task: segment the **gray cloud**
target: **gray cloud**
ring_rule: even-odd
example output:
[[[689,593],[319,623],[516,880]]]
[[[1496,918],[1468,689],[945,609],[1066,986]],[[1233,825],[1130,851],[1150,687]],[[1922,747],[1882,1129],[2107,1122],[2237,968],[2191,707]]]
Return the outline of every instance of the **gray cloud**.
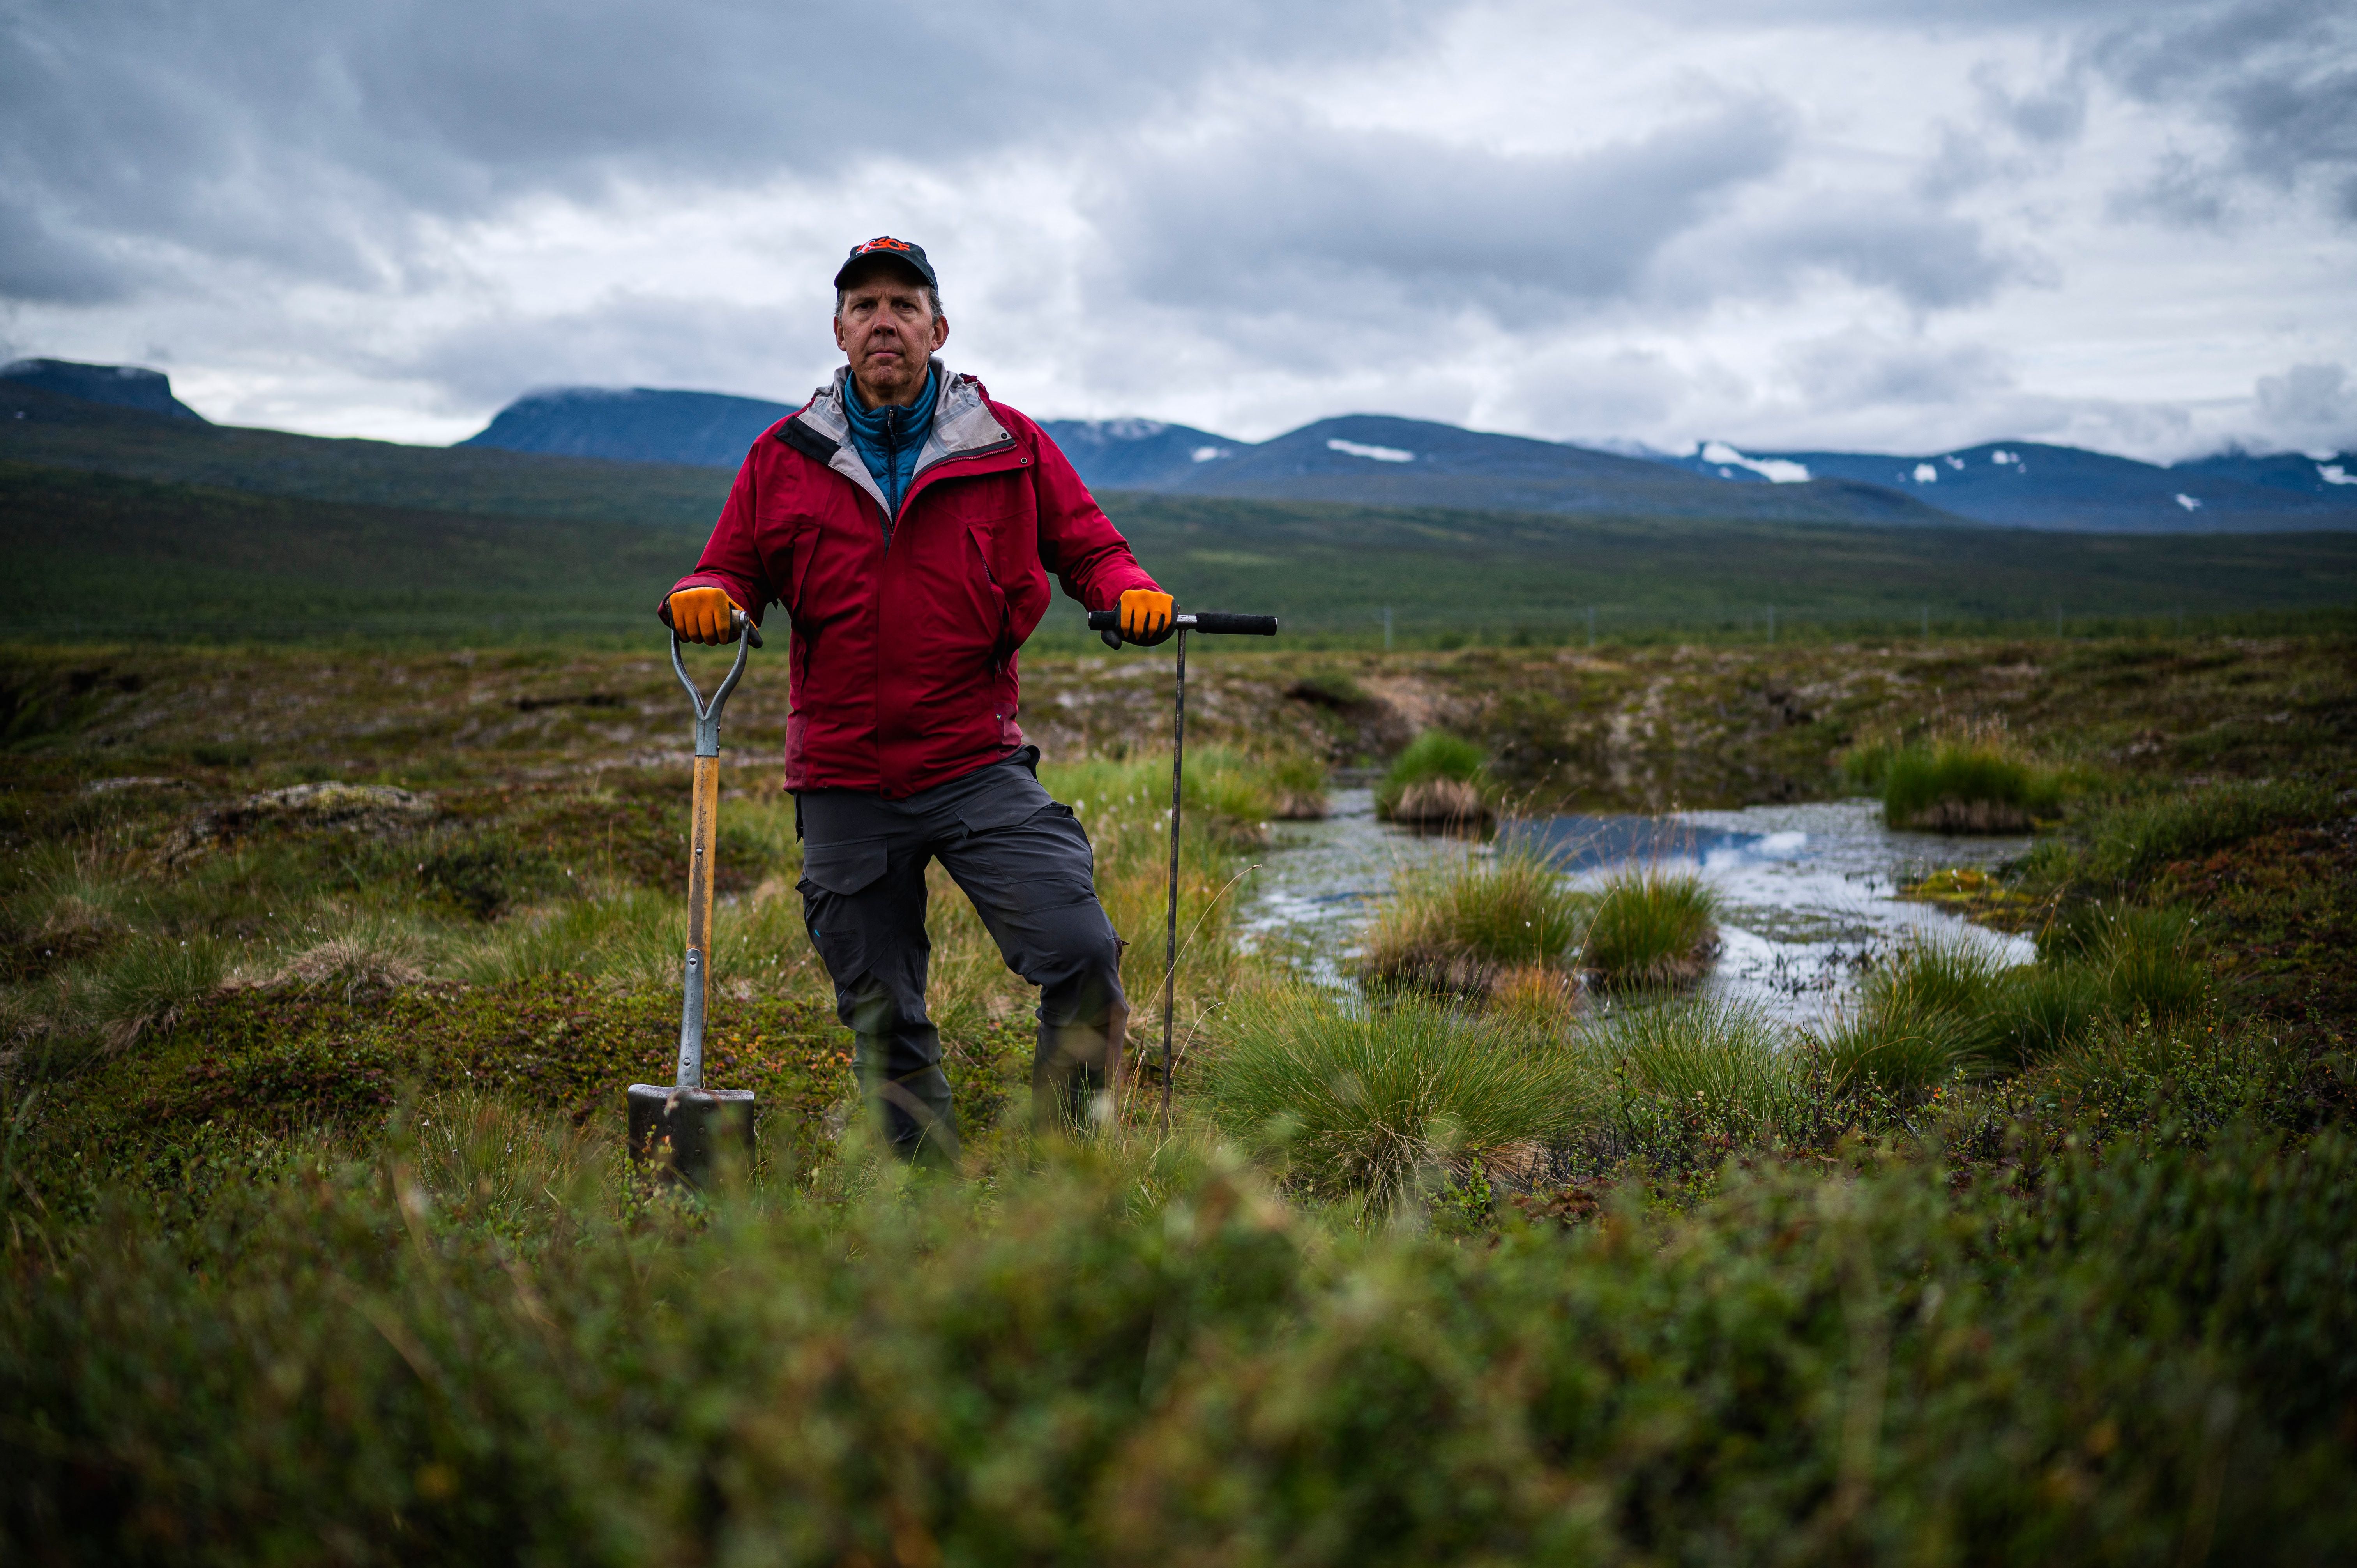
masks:
[[[259,263],[288,274],[348,280],[400,268],[419,219],[479,216],[526,193],[596,198],[619,178],[691,185],[786,175],[835,178],[882,155],[945,167],[1179,102],[1213,71],[1383,53],[1428,25],[1428,7],[1319,0],[1273,7],[1237,0],[1113,12],[1074,0],[903,9],[888,29],[856,7],[718,0],[651,6],[627,0],[420,0],[396,6],[343,6],[291,0],[215,0],[202,6],[138,5],[127,0],[32,0],[0,20],[0,182],[17,209],[0,233],[0,297],[102,297],[140,274],[128,263],[73,288],[58,279],[110,245],[147,248],[146,276],[167,273],[172,250]],[[916,117],[879,113],[879,103],[920,106]]]
[[[2328,209],[2343,221],[2357,222],[2357,14],[2341,0],[2244,0],[2238,4],[2168,11],[2101,33],[2084,48],[2085,61],[2129,96],[2147,103],[2193,107],[2228,136],[2235,168],[2287,189],[2311,177],[2323,185]],[[2175,209],[2199,215],[2222,205],[2224,180],[2212,176],[2202,197]]]
[[[620,293],[585,309],[547,316],[512,317],[440,335],[415,351],[382,356],[371,368],[389,377],[423,382],[441,390],[451,412],[500,404],[537,385],[653,385],[797,401],[829,376],[839,357],[820,350],[824,340],[810,321],[775,308],[752,308],[723,303]]]
[[[1986,119],[2006,127],[2023,141],[2050,148],[2075,143],[2083,130],[2088,109],[2085,83],[2072,72],[2035,88],[2017,92],[2007,87],[1996,68],[1986,62],[1972,73]]]
[[[2220,170],[2200,163],[2179,151],[2172,150],[2164,154],[2141,180],[2115,188],[2106,198],[2105,211],[2115,220],[2151,219],[2179,227],[2214,229],[2223,226],[2229,215],[2231,180]]]
[[[1792,114],[1774,102],[1749,99],[1630,142],[1568,155],[1504,155],[1396,133],[1348,132],[1293,118],[1257,124],[1204,146],[1143,152],[1118,166],[1100,203],[1100,223],[1138,295],[1159,304],[1216,303],[1258,315],[1347,301],[1363,311],[1457,312],[1469,307],[1501,318],[1621,298],[1634,291],[1661,246],[1716,211],[1731,193],[1778,170],[1792,138]]]
[[[1980,222],[1901,199],[1844,195],[1802,203],[1699,234],[1682,246],[1674,265],[1680,287],[1699,298],[1787,295],[1818,273],[1889,293],[1917,312],[1959,308],[1985,302],[2009,282],[2046,282],[2050,273],[2039,256],[1994,245]]]
[[[2259,377],[2255,387],[2256,408],[2268,437],[2288,447],[2319,450],[2357,449],[2357,386],[2351,386],[2347,370],[2337,362],[2296,365],[2282,374]]]
[[[2319,378],[2357,360],[2332,280],[2357,218],[2357,13],[2316,0],[1669,0],[1585,9],[1571,28],[1542,0],[1206,0],[1188,7],[989,0],[876,15],[796,0],[6,0],[0,4],[0,324],[14,352],[124,359],[161,339],[183,352],[175,376],[225,409],[328,429],[448,433],[537,381],[637,382],[799,396],[827,359],[816,261],[876,228],[915,223],[951,272],[954,360],[1058,412],[1154,414],[1260,434],[1327,413],[1383,408],[1533,432],[1932,446],[1980,435],[2052,436],[2176,452],[2250,426],[2327,443],[2352,392]],[[2242,395],[2147,404],[2147,386],[2246,388],[2289,344],[2312,361]],[[2100,231],[2104,215],[2193,230],[2164,247]],[[2014,383],[2014,365],[2067,367],[2073,395],[2049,398]],[[2175,336],[2153,303],[2199,292],[2203,325]],[[2240,220],[2276,226],[2240,255],[2210,232]],[[2120,155],[2123,98],[2147,135]]]
[[[126,291],[126,281],[112,260],[86,240],[59,235],[43,214],[26,202],[0,196],[0,297],[52,304],[88,305],[121,298]]]
[[[1835,335],[1790,346],[1781,357],[1786,373],[1810,409],[1829,413],[1885,406],[1950,407],[1983,403],[2012,389],[2016,379],[2001,355],[1981,344],[1943,345],[1919,340],[1895,341],[1865,329],[1855,328]]]

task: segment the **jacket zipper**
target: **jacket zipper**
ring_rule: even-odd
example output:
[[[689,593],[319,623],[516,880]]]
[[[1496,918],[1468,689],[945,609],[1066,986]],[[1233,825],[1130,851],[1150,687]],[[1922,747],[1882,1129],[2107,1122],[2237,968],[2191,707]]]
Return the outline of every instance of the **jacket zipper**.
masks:
[[[902,496],[899,509],[893,516],[888,528],[888,542],[891,529],[895,529],[906,511],[922,478],[948,463],[996,455],[1017,445],[1011,434],[1000,441],[985,446],[948,453],[913,472],[909,484]]]

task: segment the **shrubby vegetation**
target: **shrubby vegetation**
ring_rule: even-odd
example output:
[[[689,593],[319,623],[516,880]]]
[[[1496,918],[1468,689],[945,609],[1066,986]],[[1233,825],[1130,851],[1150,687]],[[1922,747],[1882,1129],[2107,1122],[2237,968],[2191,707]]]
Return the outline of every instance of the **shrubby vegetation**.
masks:
[[[2274,830],[2330,820],[2336,811],[2332,789],[2314,780],[2230,780],[2188,789],[2154,792],[2104,803],[2072,823],[2069,836],[2042,844],[2032,861],[2032,871],[2055,883],[2115,890],[2141,883],[2171,862],[2194,860]]]
[[[2037,962],[2006,968],[1955,942],[1885,953],[1841,1024],[1796,1045],[1759,1015],[1675,988],[1572,986],[1620,890],[1632,928],[1694,929],[1694,894],[1656,876],[1587,889],[1509,852],[1410,888],[1382,917],[1413,961],[1363,996],[1296,987],[1240,951],[1230,922],[1243,846],[1286,785],[1282,765],[1207,746],[1192,787],[1182,897],[1175,1135],[1153,1133],[1151,1053],[1135,1053],[1122,1119],[1087,1149],[1037,1144],[1026,1134],[1027,999],[954,890],[934,886],[934,1003],[967,1142],[963,1182],[879,1162],[851,1104],[845,1036],[800,930],[791,805],[751,789],[729,795],[711,1050],[716,1076],[761,1092],[762,1157],[701,1199],[639,1184],[615,1148],[620,1085],[666,1071],[676,1017],[678,769],[391,775],[436,797],[433,818],[363,828],[222,809],[306,779],[268,747],[106,766],[199,780],[92,790],[62,763],[11,779],[0,873],[0,1554],[11,1561],[1558,1562],[1567,1560],[2333,1561],[2350,1554],[2357,1248],[2349,1206],[2357,1074],[2347,1043],[2344,811],[2330,790],[2260,783],[2087,789],[1989,908],[2040,937]],[[1160,929],[1168,758],[1112,752],[1049,774],[1088,826],[1117,926]],[[1132,995],[1158,993],[1158,942],[1129,952]]]
[[[1846,1154],[1834,1176],[1776,1162],[1734,1170],[1695,1208],[1650,1212],[1628,1188],[1574,1227],[1501,1203],[1486,1245],[1395,1228],[1338,1230],[1199,1145],[1060,1160],[997,1189],[894,1177],[820,1203],[752,1191],[680,1216],[657,1206],[623,1219],[600,1191],[611,1151],[572,1132],[463,1100],[417,1105],[375,1152],[299,1139],[274,1152],[271,1180],[227,1183],[200,1214],[129,1202],[28,1253],[0,1301],[0,1536],[15,1557],[114,1563],[259,1557],[631,1562],[707,1556],[791,1560],[1392,1563],[1737,1555],[2126,1563],[2331,1560],[2357,1548],[2345,1499],[2357,1477],[2341,1426],[2357,1392],[2357,1219],[2346,1199],[2357,1150],[2341,1132],[2298,1139],[2240,1125],[2189,1144],[2168,1123],[2008,1169]]]

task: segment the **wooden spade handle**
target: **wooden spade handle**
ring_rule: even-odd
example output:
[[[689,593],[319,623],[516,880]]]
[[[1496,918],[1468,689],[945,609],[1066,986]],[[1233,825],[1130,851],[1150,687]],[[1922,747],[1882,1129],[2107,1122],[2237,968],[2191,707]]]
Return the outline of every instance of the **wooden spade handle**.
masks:
[[[676,1082],[682,1087],[701,1088],[704,1026],[709,979],[719,758],[701,756],[694,757],[691,814],[688,880],[688,924],[684,972],[684,995]]]

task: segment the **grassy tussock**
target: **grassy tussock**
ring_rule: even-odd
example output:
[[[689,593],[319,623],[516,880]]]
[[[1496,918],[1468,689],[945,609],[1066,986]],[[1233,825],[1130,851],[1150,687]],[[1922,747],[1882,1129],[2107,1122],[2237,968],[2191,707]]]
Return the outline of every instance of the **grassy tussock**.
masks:
[[[1901,744],[1882,741],[1856,748],[1845,758],[1844,774],[1852,783],[1880,794],[1886,822],[1894,828],[1948,833],[2012,833],[2028,832],[2038,819],[2053,816],[2063,796],[2062,776],[2035,760],[2000,727],[1973,726],[1939,736]]]
[[[1229,1133],[1273,1151],[1289,1179],[1320,1198],[1364,1197],[1380,1213],[1510,1151],[1565,1142],[1581,1123],[1593,1096],[1580,1063],[1550,1033],[1498,1015],[1478,1015],[1412,995],[1383,1007],[1345,1010],[1329,996],[1299,988],[1243,994],[1232,1003],[1223,1026],[1223,1044],[1204,1069],[1202,1088],[1211,1116]]]
[[[1945,1079],[1985,1079],[2040,1062],[2102,1032],[2137,1026],[2178,1026],[2198,1016],[2212,988],[2190,920],[2178,910],[2117,909],[2087,913],[2067,929],[2050,933],[2036,964],[2007,966],[1983,944],[1959,940],[1922,941],[1909,945],[1868,975],[1853,1013],[1813,1040],[1812,1048],[1838,1090],[1874,1087],[1901,1096],[1920,1096]]]
[[[1474,997],[1492,994],[1509,983],[1536,997],[1549,987],[1548,976],[1577,972],[1598,989],[1636,990],[1687,984],[1706,974],[1717,949],[1717,895],[1695,875],[1636,866],[1611,875],[1595,889],[1577,889],[1555,862],[1540,852],[1506,848],[1441,869],[1405,875],[1372,921],[1363,939],[1361,973],[1378,986]]]
[[[1478,822],[1489,818],[1487,759],[1478,744],[1437,729],[1420,734],[1401,754],[1376,787],[1375,803],[1378,815],[1387,819],[1433,823]]]
[[[1672,987],[1693,983],[1706,973],[1718,948],[1717,895],[1695,875],[1639,865],[1614,875],[1600,886],[1585,934],[1580,966],[1594,985],[1617,990]]]
[[[1262,766],[1273,799],[1274,815],[1281,820],[1308,821],[1323,820],[1329,813],[1327,792],[1329,773],[1324,762],[1307,752],[1286,752]]]
[[[1770,1020],[1753,1009],[1721,1002],[1689,1000],[1626,1007],[1591,1029],[1588,1045],[1616,1069],[1624,1092],[1620,1115],[1633,1130],[1652,1118],[1691,1116],[1746,1142],[1766,1141],[1788,1127],[1799,1104],[1801,1083],[1788,1037]]]
[[[1492,855],[1469,857],[1457,865],[1403,876],[1394,894],[1380,908],[1362,939],[1361,974],[1381,988],[1408,987],[1462,996],[1485,996],[1508,976],[1527,971],[1567,971],[1587,920],[1588,901],[1570,886],[1556,864],[1541,854],[1504,849]]]

